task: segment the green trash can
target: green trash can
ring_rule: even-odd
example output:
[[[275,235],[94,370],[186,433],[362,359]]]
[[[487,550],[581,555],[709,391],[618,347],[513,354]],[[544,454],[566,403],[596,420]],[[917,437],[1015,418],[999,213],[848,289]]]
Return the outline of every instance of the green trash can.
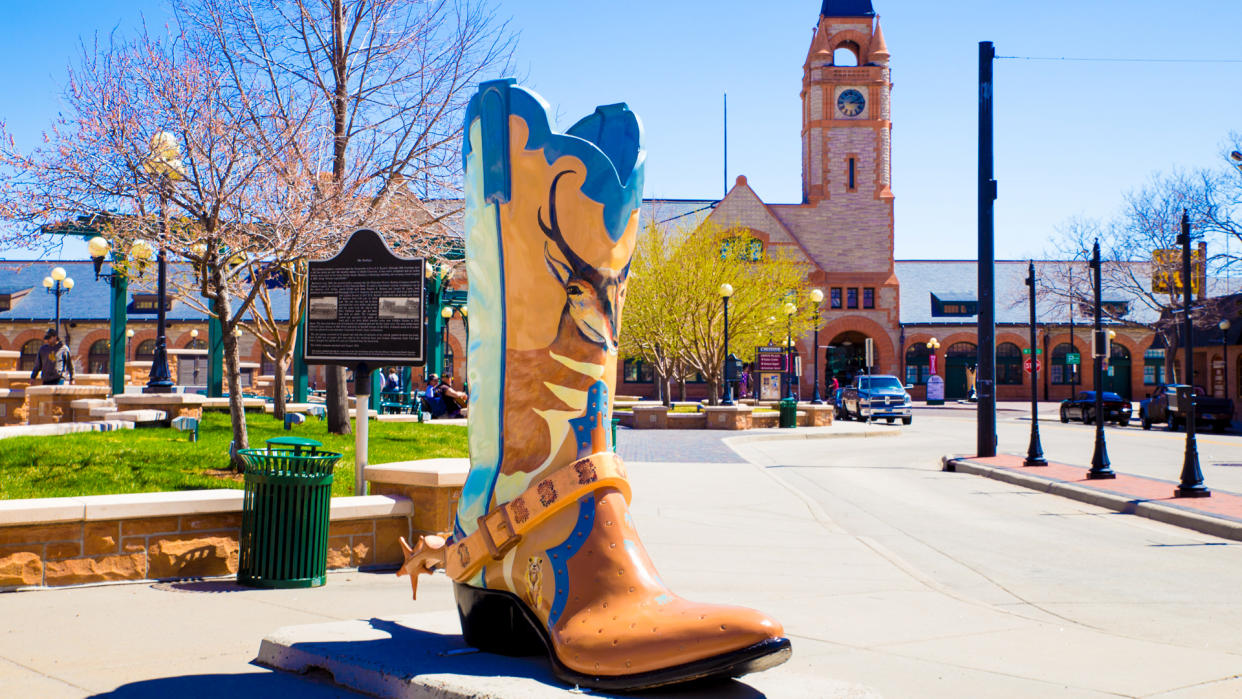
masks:
[[[239,454],[245,462],[243,514],[239,546],[238,583],[263,588],[302,588],[322,586],[326,581],[327,552],[333,468],[342,455],[338,453],[321,451],[306,453],[292,449],[239,449]]]
[[[779,428],[797,428],[797,403],[796,399],[790,398],[784,398],[779,403]]]

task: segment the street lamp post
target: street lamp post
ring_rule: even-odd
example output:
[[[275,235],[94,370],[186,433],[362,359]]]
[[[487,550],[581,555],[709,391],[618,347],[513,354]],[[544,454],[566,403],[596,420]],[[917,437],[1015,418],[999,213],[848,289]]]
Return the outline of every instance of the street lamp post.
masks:
[[[440,361],[442,375],[450,375],[453,373],[450,367],[445,365],[445,360],[448,354],[448,324],[453,314],[453,310],[450,306],[446,305],[441,308],[442,328],[441,356]]]
[[[166,249],[169,232],[169,219],[167,207],[173,183],[184,178],[176,136],[169,132],[159,132],[151,138],[151,158],[143,166],[144,170],[156,177],[158,190],[160,215],[157,294],[157,332],[156,345],[148,383],[144,390],[145,393],[172,393],[175,385],[171,378],[167,360],[166,321],[166,278],[167,274]]]
[[[1181,283],[1183,295],[1184,354],[1186,405],[1187,411],[1185,452],[1180,484],[1175,491],[1175,497],[1209,497],[1211,493],[1206,487],[1200,466],[1197,448],[1196,429],[1197,412],[1195,404],[1193,372],[1193,356],[1194,344],[1191,312],[1193,279],[1191,269],[1190,225],[1188,213],[1184,210],[1177,242],[1182,248],[1182,268]]]
[[[1221,331],[1222,355],[1222,379],[1224,398],[1228,398],[1229,389],[1228,384],[1228,339],[1227,335],[1228,331],[1231,327],[1231,322],[1227,319],[1223,319],[1218,323],[1218,327]]]
[[[722,283],[717,291],[723,302],[724,324],[724,361],[723,374],[725,387],[724,398],[721,404],[725,406],[734,406],[733,385],[730,374],[732,367],[732,357],[729,351],[729,301],[734,292],[733,286],[727,283]]]
[[[44,278],[42,283],[47,292],[55,296],[55,322],[54,326],[57,336],[60,336],[60,298],[73,289],[74,280],[68,277],[63,267],[56,266],[51,272],[50,276]]]
[[[1106,447],[1104,432],[1105,413],[1103,407],[1103,362],[1105,358],[1105,337],[1102,324],[1102,295],[1101,288],[1102,270],[1100,248],[1097,240],[1094,245],[1090,266],[1093,272],[1094,293],[1093,377],[1095,400],[1094,414],[1095,428],[1095,439],[1091,470],[1087,474],[1088,479],[1108,479],[1117,477],[1115,472],[1111,469]]]
[[[1036,320],[1036,283],[1035,270],[1033,261],[1029,261],[1028,276],[1026,282],[1029,288],[1029,305],[1031,368],[1031,431],[1027,456],[1024,462],[1024,466],[1047,466],[1047,461],[1043,454],[1038,425],[1038,407],[1037,398],[1039,367],[1039,358],[1037,353]]]
[[[128,328],[125,333],[126,339],[126,356],[129,356],[130,351],[132,342],[132,338],[134,337],[135,333],[132,328]]]
[[[819,341],[818,343],[821,306],[824,296],[822,290],[818,289],[813,289],[810,293],[810,298],[814,305],[814,326],[813,357],[814,377],[812,401],[812,405],[820,405],[824,402],[821,397],[820,390],[820,375],[818,367],[819,351]]]
[[[792,334],[792,319],[797,310],[796,306],[792,303],[788,302],[783,305],[783,311],[787,318],[787,339],[786,392],[785,399],[794,399],[793,388],[794,364]]]

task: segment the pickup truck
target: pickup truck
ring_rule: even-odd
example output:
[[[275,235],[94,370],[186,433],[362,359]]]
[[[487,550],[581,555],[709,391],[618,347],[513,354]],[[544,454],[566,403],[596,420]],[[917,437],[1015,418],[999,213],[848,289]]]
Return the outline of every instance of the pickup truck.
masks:
[[[842,389],[840,403],[838,409],[844,419],[855,418],[859,420],[885,419],[891,425],[899,417],[904,425],[910,425],[912,421],[912,405],[911,398],[906,389],[911,388],[901,383],[897,377],[889,375],[859,375],[852,384]]]
[[[1139,416],[1143,429],[1149,430],[1153,424],[1168,422],[1168,431],[1176,431],[1184,427],[1187,421],[1187,407],[1179,399],[1179,389],[1186,392],[1191,387],[1184,385],[1160,385],[1145,399],[1140,402]],[[1210,425],[1213,431],[1222,432],[1229,427],[1233,419],[1234,407],[1232,400],[1207,396],[1201,387],[1194,387],[1194,402],[1197,420],[1197,425]]]

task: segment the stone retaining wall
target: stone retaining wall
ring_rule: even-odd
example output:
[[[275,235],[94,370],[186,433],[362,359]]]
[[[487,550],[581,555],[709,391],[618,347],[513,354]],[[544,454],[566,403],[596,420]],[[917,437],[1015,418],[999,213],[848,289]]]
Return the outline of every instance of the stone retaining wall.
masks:
[[[66,422],[74,422],[74,416],[71,404],[78,399],[105,398],[109,393],[109,389],[105,386],[67,385],[36,385],[27,387],[25,394],[27,403],[28,423],[32,425]]]
[[[236,573],[243,493],[237,489],[159,493],[0,501],[0,590],[31,586],[49,587],[100,582],[232,575]],[[410,519],[414,508],[408,499],[388,496],[333,498],[327,562],[330,569],[370,566],[395,568],[403,559],[397,537],[411,537]]]

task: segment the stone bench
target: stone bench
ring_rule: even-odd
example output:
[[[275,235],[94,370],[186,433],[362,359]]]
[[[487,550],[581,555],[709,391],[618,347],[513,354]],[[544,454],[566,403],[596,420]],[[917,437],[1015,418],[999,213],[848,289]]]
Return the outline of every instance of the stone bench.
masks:
[[[125,421],[133,423],[137,427],[156,427],[165,426],[170,420],[165,411],[146,409],[127,410],[110,412],[103,417],[108,421]]]
[[[224,412],[229,412],[231,408],[230,398],[226,397],[205,397],[199,396],[202,397],[201,409],[205,411]],[[258,398],[242,398],[243,412],[263,412],[268,403],[264,399]]]
[[[0,590],[22,587],[232,575],[237,571],[243,496],[242,490],[189,491],[0,501]],[[405,498],[377,495],[371,496],[332,498],[327,561],[329,568],[395,567],[404,561],[397,537],[410,537],[411,501]]]
[[[97,416],[101,417],[109,412],[115,411],[115,406],[110,399],[102,398],[87,398],[70,401],[70,406],[74,422],[83,422],[88,421]],[[99,410],[98,414],[94,413],[95,410]]]
[[[71,405],[75,400],[93,398],[99,399],[106,398],[110,390],[105,386],[65,385],[32,385],[25,390],[28,424],[43,424],[75,421]]]
[[[452,531],[457,506],[470,466],[469,458],[441,458],[369,465],[365,468],[364,477],[369,484],[371,493],[395,495],[410,498],[414,507],[412,527],[416,534],[444,534]]]
[[[113,400],[119,411],[157,411],[164,414],[162,425],[168,426],[172,418],[181,417],[189,417],[201,420],[205,397],[197,394],[173,393],[165,394],[126,394],[114,396]]]

